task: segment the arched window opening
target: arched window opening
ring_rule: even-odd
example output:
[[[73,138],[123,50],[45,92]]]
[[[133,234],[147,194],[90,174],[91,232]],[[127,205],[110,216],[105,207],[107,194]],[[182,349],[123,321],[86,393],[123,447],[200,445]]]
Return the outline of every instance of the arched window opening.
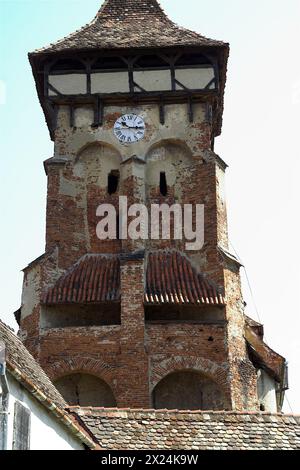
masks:
[[[116,193],[118,189],[120,176],[119,170],[112,170],[108,175],[108,194],[111,195]]]
[[[154,389],[153,394],[153,405],[155,409],[167,409],[190,410],[222,410],[226,409],[225,399],[223,394],[218,385],[211,379],[200,373],[193,371],[179,371],[170,374],[159,382]]]
[[[167,196],[168,192],[167,182],[166,173],[164,172],[160,172],[160,194],[163,196]]]
[[[116,407],[116,402],[113,393],[108,384],[98,377],[92,375],[80,373],[75,373],[62,377],[55,382],[55,385],[68,404],[72,406],[81,406],[88,407],[86,406],[99,407]]]

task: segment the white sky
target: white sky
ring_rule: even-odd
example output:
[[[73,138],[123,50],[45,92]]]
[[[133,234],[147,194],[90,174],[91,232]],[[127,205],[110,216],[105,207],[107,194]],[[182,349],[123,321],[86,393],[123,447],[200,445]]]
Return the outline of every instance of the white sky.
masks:
[[[180,24],[212,38],[225,40],[231,43],[223,132],[216,142],[216,151],[230,166],[227,172],[227,192],[230,239],[246,267],[261,320],[265,324],[266,339],[270,346],[288,359],[290,371],[290,389],[288,396],[293,412],[300,412],[300,340],[300,257],[298,243],[300,236],[299,209],[300,189],[299,185],[300,165],[299,152],[300,72],[299,36],[300,0],[213,0],[162,0],[161,3],[171,18]],[[0,318],[16,328],[12,314],[20,305],[22,277],[20,270],[44,251],[44,239],[46,183],[42,162],[52,155],[53,149],[38,101],[26,55],[29,51],[62,37],[88,22],[96,14],[100,0],[0,0],[1,67],[0,72],[0,192],[1,226]],[[248,314],[257,319],[253,302],[246,282],[244,282],[244,295],[248,305]],[[285,411],[291,411],[286,402]]]

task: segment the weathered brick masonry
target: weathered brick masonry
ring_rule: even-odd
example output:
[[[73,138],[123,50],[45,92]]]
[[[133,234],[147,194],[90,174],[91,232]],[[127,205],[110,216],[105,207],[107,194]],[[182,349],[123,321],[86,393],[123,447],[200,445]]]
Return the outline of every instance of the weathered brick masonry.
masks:
[[[85,42],[89,29],[74,35],[59,46],[35,52],[30,57],[37,82],[37,87],[54,143],[54,155],[44,163],[48,182],[45,254],[25,269],[22,305],[19,315],[21,339],[59,388],[60,380],[73,374],[91,375],[105,382],[110,388],[118,407],[148,408],[166,400],[169,408],[180,406],[180,394],[192,395],[197,409],[258,410],[262,403],[258,390],[258,372],[263,370],[274,384],[279,409],[282,403],[285,361],[263,343],[263,337],[256,334],[257,325],[245,317],[238,262],[228,251],[227,217],[224,184],[226,165],[213,151],[213,140],[220,132],[228,50],[228,45],[178,28],[169,21],[156,2],[128,2],[128,17],[116,19],[121,2],[106,2],[91,28],[91,38],[98,39],[93,50],[115,49],[104,33],[107,19],[110,30],[116,29],[115,40],[121,37],[131,15],[140,21],[140,15],[150,15],[146,29],[143,49],[148,55],[168,47],[169,54],[182,46],[182,36],[199,53],[210,51],[219,70],[220,83],[216,91],[186,92],[140,98],[134,95],[108,97],[102,102],[101,121],[95,126],[95,103],[90,95],[55,97],[55,103],[42,95],[43,86],[36,74],[38,69],[47,66],[49,57],[59,59],[67,54],[81,53],[80,34]],[[186,250],[186,240],[98,240],[96,233],[98,218],[95,211],[100,204],[113,204],[119,214],[119,196],[128,196],[128,204],[143,203],[150,209],[151,204],[203,204],[205,208],[205,242],[203,248],[193,251]],[[114,137],[113,128],[116,119],[129,112],[143,117],[146,127],[144,139],[132,145],[123,145]],[[153,4],[164,27],[166,44],[159,43],[153,16]],[[93,258],[86,255],[102,255],[103,265],[114,263],[115,269],[94,269]],[[108,176],[117,174],[118,182],[114,192],[108,191]],[[160,185],[161,172],[165,175],[168,190],[163,194]],[[198,373],[199,383],[194,386],[188,378],[189,373]],[[101,398],[95,391],[93,404],[101,406]],[[104,293],[100,300],[93,290],[95,285]],[[153,35],[154,45],[147,42],[148,33]],[[125,49],[128,55],[134,47],[134,42]]]

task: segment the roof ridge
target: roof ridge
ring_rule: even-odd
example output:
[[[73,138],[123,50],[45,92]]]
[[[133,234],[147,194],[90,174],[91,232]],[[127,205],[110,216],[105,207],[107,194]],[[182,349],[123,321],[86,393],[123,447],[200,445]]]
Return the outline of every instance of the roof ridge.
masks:
[[[130,13],[147,14],[159,14],[163,18],[169,21],[171,21],[158,1],[159,0],[105,0],[98,11],[96,17],[100,18],[106,15],[110,17],[115,14],[118,14],[120,19],[123,16],[129,18]]]
[[[60,39],[50,43],[46,46],[36,49],[31,53],[35,53],[42,52],[52,46],[57,46],[62,43],[66,40],[70,40],[75,36],[96,24],[102,20],[100,19],[108,19],[112,17],[112,14],[105,13],[110,6],[114,7],[116,13],[117,4],[121,5],[125,1],[127,6],[129,1],[135,6],[139,5],[139,2],[143,1],[143,3],[156,3],[162,14],[162,18],[175,25],[168,17],[162,8],[158,3],[157,0],[134,0],[133,2],[130,0],[105,0],[96,14],[93,19],[78,29],[68,34]],[[152,14],[151,10],[145,12],[145,14],[149,15],[149,13]],[[136,9],[133,11],[137,12],[140,10]],[[110,5],[114,3],[116,5]],[[124,18],[121,19],[124,21]],[[128,18],[129,21],[129,15]]]
[[[14,329],[0,319],[0,324],[4,327],[8,329],[8,330],[16,336],[18,337]]]
[[[81,50],[97,50],[119,48],[123,49],[134,47],[135,43],[137,48],[146,47],[168,47],[185,45],[198,46],[227,46],[226,43],[208,38],[196,32],[178,25],[169,18],[157,0],[106,0],[102,5],[93,19],[81,28],[46,46],[35,50],[29,54],[30,58],[34,54]]]
[[[220,415],[225,416],[236,416],[240,417],[245,416],[273,417],[282,418],[286,418],[293,417],[300,418],[300,414],[295,413],[293,414],[278,413],[266,412],[254,411],[218,410],[184,410],[172,409],[136,408],[116,408],[94,407],[89,406],[85,407],[81,406],[68,406],[67,409],[71,411],[77,411],[82,413],[87,412],[102,412],[110,414],[121,412],[119,413],[126,412],[140,414],[151,414],[155,413],[159,414],[163,414],[194,415],[209,415],[216,416]]]

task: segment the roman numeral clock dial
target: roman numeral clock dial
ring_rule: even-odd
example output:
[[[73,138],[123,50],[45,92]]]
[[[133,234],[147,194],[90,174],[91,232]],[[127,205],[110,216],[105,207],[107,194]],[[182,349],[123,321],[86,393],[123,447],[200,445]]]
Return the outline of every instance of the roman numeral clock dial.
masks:
[[[114,135],[121,143],[126,144],[130,144],[135,143],[143,139],[145,132],[145,123],[142,117],[133,114],[126,114],[117,119],[114,126]]]

